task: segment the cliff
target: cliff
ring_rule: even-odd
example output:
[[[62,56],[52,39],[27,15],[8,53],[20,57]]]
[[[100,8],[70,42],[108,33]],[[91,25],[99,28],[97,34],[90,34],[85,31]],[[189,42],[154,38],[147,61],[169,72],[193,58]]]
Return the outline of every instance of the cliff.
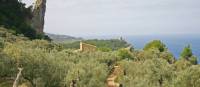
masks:
[[[35,5],[33,11],[32,26],[36,31],[38,34],[43,34],[44,32],[43,33],[44,27],[44,23],[45,23],[44,19],[45,19],[46,5],[46,0],[36,0]]]

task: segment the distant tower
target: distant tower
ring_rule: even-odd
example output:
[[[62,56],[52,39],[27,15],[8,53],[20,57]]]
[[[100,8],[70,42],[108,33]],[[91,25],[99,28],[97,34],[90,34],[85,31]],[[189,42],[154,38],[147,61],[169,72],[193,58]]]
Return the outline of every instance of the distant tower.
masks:
[[[46,0],[36,0],[33,10],[32,26],[36,31],[37,33],[42,34],[43,34],[44,26],[44,24],[45,20],[44,22],[45,17],[46,7]]]
[[[119,40],[123,41],[124,40],[123,37],[119,37]]]

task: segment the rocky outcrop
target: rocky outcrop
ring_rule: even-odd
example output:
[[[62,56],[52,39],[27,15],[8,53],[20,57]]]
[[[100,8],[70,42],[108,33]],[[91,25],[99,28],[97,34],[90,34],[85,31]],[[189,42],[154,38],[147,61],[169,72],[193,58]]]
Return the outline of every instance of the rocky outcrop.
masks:
[[[44,22],[45,17],[46,7],[46,0],[36,0],[35,5],[33,11],[32,26],[36,31],[38,34],[43,34],[44,26],[45,20]]]

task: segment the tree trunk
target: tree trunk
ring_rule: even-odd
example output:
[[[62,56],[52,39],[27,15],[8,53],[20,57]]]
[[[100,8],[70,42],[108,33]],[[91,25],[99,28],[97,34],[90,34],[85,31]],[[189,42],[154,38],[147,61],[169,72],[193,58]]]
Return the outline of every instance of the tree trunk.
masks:
[[[23,68],[18,68],[19,71],[15,80],[13,84],[13,87],[18,87],[19,81],[22,74],[21,71],[22,73]]]

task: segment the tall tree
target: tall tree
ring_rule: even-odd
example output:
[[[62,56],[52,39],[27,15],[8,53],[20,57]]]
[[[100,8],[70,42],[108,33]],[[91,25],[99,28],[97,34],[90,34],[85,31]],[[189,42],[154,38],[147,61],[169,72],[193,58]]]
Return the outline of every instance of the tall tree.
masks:
[[[154,40],[150,42],[145,45],[144,50],[156,49],[160,51],[161,52],[163,52],[167,50],[167,49],[166,45],[159,40]]]
[[[185,47],[181,53],[180,56],[181,59],[185,59],[189,61],[193,64],[197,64],[198,60],[197,62],[197,57],[193,55],[193,53],[190,45],[189,45]]]
[[[181,53],[181,55],[179,55],[183,58],[186,58],[187,59],[193,55],[192,50],[190,45],[189,45],[185,47]]]

